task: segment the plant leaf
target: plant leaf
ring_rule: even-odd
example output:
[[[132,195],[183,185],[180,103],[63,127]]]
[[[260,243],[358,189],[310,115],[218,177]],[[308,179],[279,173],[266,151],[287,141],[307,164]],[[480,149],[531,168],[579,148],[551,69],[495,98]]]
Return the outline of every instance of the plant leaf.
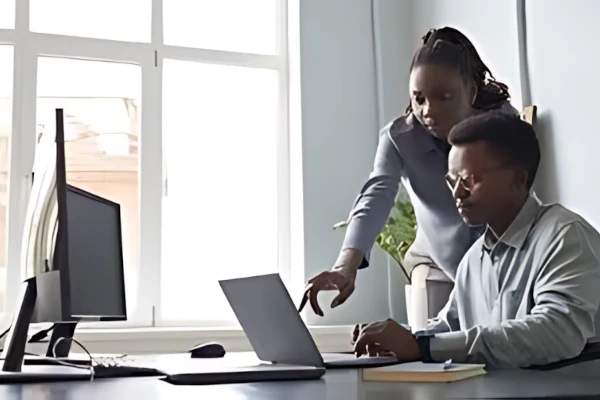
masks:
[[[392,257],[402,270],[402,271],[410,284],[410,277],[408,272],[404,266],[404,259],[407,251],[414,241],[416,236],[417,227],[416,218],[412,204],[407,200],[400,199],[395,202],[384,227],[375,240],[378,246]],[[333,227],[334,230],[347,227],[350,220],[336,223]]]
[[[336,230],[338,229],[347,227],[349,225],[349,221],[341,221],[332,226],[334,230]]]

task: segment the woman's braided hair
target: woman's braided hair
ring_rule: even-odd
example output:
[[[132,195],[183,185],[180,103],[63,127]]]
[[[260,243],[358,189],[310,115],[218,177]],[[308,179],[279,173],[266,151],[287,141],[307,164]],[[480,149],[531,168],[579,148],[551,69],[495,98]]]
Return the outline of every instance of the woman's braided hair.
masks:
[[[472,107],[483,110],[497,109],[510,98],[507,85],[496,80],[489,69],[482,60],[470,40],[458,30],[448,27],[438,29],[432,29],[422,38],[423,44],[414,55],[410,71],[420,65],[429,63],[445,65],[456,67],[464,80],[471,80],[477,85],[477,95]],[[411,113],[412,109],[410,101],[405,114]]]

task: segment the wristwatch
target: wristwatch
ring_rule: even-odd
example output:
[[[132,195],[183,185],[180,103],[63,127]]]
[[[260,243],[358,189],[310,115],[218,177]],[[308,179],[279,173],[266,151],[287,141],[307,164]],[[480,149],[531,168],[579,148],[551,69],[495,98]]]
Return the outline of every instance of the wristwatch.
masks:
[[[435,337],[435,334],[425,331],[417,332],[414,335],[417,342],[421,355],[421,359],[424,363],[433,362],[431,355],[430,346],[430,342],[431,338]]]

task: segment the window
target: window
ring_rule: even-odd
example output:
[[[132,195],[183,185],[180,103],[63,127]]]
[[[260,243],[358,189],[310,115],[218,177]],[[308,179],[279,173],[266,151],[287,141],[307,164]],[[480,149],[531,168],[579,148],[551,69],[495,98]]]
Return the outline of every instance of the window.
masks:
[[[169,0],[163,2],[164,12],[164,32],[165,44],[170,45],[249,53],[276,54],[277,39],[278,3],[284,3],[279,0]]]
[[[7,218],[8,198],[10,139],[12,128],[12,115],[13,63],[13,50],[12,46],[5,46],[0,46],[0,312],[5,311],[6,279],[7,257]]]
[[[163,203],[163,264],[166,269],[162,279],[162,319],[175,321],[206,318],[217,320],[230,311],[216,279],[263,273],[277,272],[277,157],[276,153],[278,74],[273,70],[169,60],[165,60],[163,86],[163,138],[168,180],[168,191]],[[186,307],[188,303],[202,304],[206,296],[214,300],[212,307]],[[248,256],[257,254],[259,248],[260,257]],[[189,293],[183,298],[179,293]]]
[[[33,32],[47,33],[124,41],[149,42],[151,34],[151,0],[30,0],[30,27]]]
[[[131,312],[135,310],[137,294],[138,245],[139,241],[138,162],[138,144],[140,119],[141,81],[141,70],[139,66],[117,63],[43,57],[38,59],[37,120],[37,138],[44,134],[53,134],[55,130],[55,108],[63,108],[65,117],[65,144],[67,183],[120,204],[121,208],[123,252],[127,295],[127,309]]]
[[[15,0],[0,0],[0,29],[10,29],[14,28],[15,20]]]
[[[21,280],[21,243],[37,143],[43,135],[55,133],[55,108],[64,108],[67,183],[121,204],[128,322],[103,323],[95,326],[214,326],[235,325],[235,318],[218,285],[218,279],[277,272],[287,281],[289,264],[289,184],[287,76],[287,0],[31,0],[27,2],[0,0],[0,281],[0,304],[5,295],[7,308],[16,301]],[[9,194],[11,200],[8,221],[6,207]]]

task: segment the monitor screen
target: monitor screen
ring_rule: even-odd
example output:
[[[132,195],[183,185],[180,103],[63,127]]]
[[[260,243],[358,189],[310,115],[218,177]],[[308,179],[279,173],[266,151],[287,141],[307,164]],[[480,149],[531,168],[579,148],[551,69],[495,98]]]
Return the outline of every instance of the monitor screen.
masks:
[[[120,205],[68,185],[66,198],[67,208],[67,236],[68,250],[67,254],[70,295],[71,317],[75,318],[90,319],[119,320],[126,319],[126,310],[121,230]]]

